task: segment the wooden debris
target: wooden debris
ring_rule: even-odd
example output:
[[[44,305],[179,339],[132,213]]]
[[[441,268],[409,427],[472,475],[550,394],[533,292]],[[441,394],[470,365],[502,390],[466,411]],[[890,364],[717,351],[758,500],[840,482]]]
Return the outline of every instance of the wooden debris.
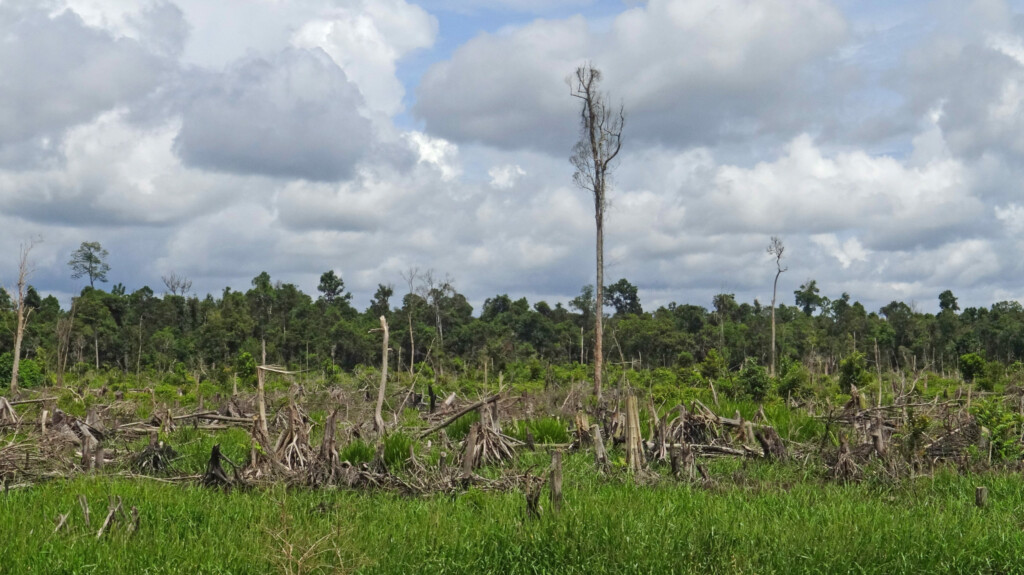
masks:
[[[15,411],[11,402],[5,397],[0,396],[0,425],[17,425],[20,421],[20,419]]]
[[[628,471],[635,472],[641,470],[644,464],[643,455],[641,444],[642,440],[640,430],[638,409],[636,396],[631,394],[626,399],[626,463]]]
[[[610,465],[601,432],[601,428],[597,424],[593,424],[590,431],[592,436],[595,450],[595,463],[599,471],[604,472],[610,471]]]
[[[212,448],[206,471],[202,478],[202,484],[209,487],[217,486],[222,487],[231,485],[232,481],[227,475],[221,463],[225,459],[221,453],[220,448],[220,444],[215,444]]]
[[[108,513],[96,536],[97,540],[101,538],[103,534],[111,524],[112,521],[115,515],[121,508],[122,504],[122,500],[120,496],[112,496],[108,508]]]
[[[467,406],[445,420],[441,423],[430,428],[420,434],[419,437],[424,438],[433,433],[448,426],[462,416],[480,407],[496,401],[500,398],[500,394],[495,394],[486,398]],[[453,393],[452,398],[455,397]]]
[[[562,484],[563,480],[562,473],[562,450],[555,450],[552,454],[552,461],[550,475],[550,498],[552,511],[556,513],[560,511],[562,502]]]

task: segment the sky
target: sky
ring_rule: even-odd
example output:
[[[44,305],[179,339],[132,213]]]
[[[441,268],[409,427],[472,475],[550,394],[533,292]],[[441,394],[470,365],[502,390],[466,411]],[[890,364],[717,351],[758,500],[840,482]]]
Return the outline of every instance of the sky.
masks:
[[[191,279],[196,294],[245,289],[262,270],[315,296],[319,274],[335,269],[363,310],[380,282],[407,292],[403,277],[413,268],[446,278],[477,307],[494,294],[565,303],[594,281],[594,213],[590,192],[574,187],[569,156],[579,133],[577,107],[565,79],[582,63],[601,69],[608,98],[626,109],[623,147],[613,171],[605,238],[606,284],[624,277],[637,286],[646,310],[675,301],[709,307],[715,293],[734,293],[739,301],[769,303],[776,262],[765,250],[774,235],[786,244],[778,299],[792,305],[793,291],[812,278],[830,299],[847,292],[872,312],[895,299],[934,313],[940,292],[951,289],[965,308],[1024,297],[1024,1],[986,0],[421,0],[0,0],[0,286],[15,284],[19,246],[34,239],[32,284],[67,303],[86,281],[72,279],[67,260],[83,241],[99,241],[109,252],[110,282],[165,291],[161,277],[173,273]]]

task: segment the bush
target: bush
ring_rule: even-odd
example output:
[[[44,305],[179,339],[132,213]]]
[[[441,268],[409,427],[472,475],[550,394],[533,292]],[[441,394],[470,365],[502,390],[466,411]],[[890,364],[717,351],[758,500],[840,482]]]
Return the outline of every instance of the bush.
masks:
[[[339,454],[340,461],[347,461],[352,464],[356,465],[360,463],[368,463],[372,461],[375,455],[375,450],[372,446],[361,440],[357,439],[347,445]]]
[[[235,372],[241,384],[252,386],[257,384],[257,365],[255,360],[249,352],[242,352],[237,357],[235,363]]]
[[[467,435],[472,424],[480,420],[480,416],[478,411],[475,410],[462,416],[452,423],[446,428],[446,432],[449,438],[454,441],[460,441]]]
[[[965,381],[969,382],[973,382],[977,376],[984,374],[986,367],[986,362],[978,353],[969,353],[961,356],[959,360],[961,374]]]
[[[867,370],[865,357],[863,353],[855,352],[840,361],[839,378],[839,384],[840,390],[844,393],[850,393],[852,386],[864,387],[871,382],[871,374]]]
[[[811,393],[810,382],[810,374],[807,368],[798,361],[793,360],[789,358],[783,358],[779,365],[778,390],[779,395],[784,398],[790,397],[799,398],[807,397]]]
[[[1019,460],[1024,453],[1019,439],[1021,434],[1021,426],[1024,421],[1024,416],[1008,409],[1001,398],[993,398],[978,402],[971,408],[971,413],[976,417],[979,424],[989,430],[992,456],[994,460]]]
[[[536,443],[568,443],[571,441],[566,424],[561,419],[553,417],[545,417],[538,419],[517,421],[514,429],[512,430],[511,435],[516,438],[525,441],[527,429],[532,434]]]
[[[384,447],[384,460],[388,469],[393,470],[405,467],[410,456],[410,448],[414,445],[414,440],[409,436],[403,433],[399,432],[385,436],[383,441]]]
[[[763,401],[770,391],[771,385],[771,381],[766,369],[748,358],[736,381],[740,391],[751,398],[756,401]]]
[[[18,381],[19,387],[28,388],[39,387],[46,381],[39,363],[32,359],[22,359],[19,364],[19,377]],[[12,353],[8,352],[0,355],[0,386],[10,382],[13,371],[13,357]]]

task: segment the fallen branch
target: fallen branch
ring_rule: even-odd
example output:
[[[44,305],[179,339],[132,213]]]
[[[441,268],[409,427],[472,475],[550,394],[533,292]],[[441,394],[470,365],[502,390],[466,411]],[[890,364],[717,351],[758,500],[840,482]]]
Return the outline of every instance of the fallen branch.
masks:
[[[443,422],[428,429],[420,434],[419,438],[424,438],[437,431],[446,427],[464,415],[484,405],[494,402],[500,398],[500,394],[495,394],[464,408]]]

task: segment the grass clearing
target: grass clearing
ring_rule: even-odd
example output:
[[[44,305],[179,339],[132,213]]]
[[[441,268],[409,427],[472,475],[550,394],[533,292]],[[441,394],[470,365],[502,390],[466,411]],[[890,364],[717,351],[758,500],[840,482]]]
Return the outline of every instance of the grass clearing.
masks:
[[[627,475],[599,476],[587,454],[572,454],[565,459],[565,504],[560,515],[544,511],[540,520],[526,520],[523,494],[484,492],[473,488],[457,496],[405,497],[396,494],[275,487],[229,492],[148,480],[89,476],[49,482],[0,494],[0,532],[4,533],[3,573],[325,573],[346,572],[383,573],[1021,573],[1018,555],[1024,543],[1024,493],[1019,476],[1007,472],[965,476],[945,472],[896,484],[877,482],[843,485],[823,482],[814,471],[799,466],[725,460],[710,461],[709,469],[717,484],[711,488],[667,482],[654,486],[634,485]],[[139,510],[141,529],[132,535],[120,521],[100,541],[94,537],[110,495]],[[981,510],[973,505],[976,484],[989,487],[989,506]],[[92,508],[91,528],[85,528],[77,496],[86,495]],[[57,515],[71,512],[66,529],[52,533]]]

